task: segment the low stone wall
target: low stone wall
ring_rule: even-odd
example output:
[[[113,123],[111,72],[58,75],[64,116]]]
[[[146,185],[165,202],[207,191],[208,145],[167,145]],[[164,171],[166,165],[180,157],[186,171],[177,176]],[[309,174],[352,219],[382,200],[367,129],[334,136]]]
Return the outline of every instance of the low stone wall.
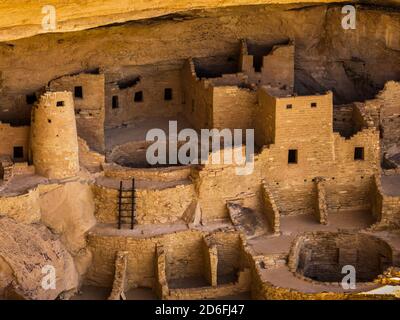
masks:
[[[217,270],[218,262],[218,251],[216,245],[211,236],[207,236],[203,238],[204,246],[203,245],[204,261],[205,268],[204,273],[204,277],[212,287],[217,286],[218,268]]]
[[[400,196],[389,196],[384,194],[382,187],[381,180],[380,176],[375,176],[371,188],[372,210],[373,215],[377,218],[377,222],[374,227],[377,228],[391,227],[392,228],[400,226]]]
[[[230,296],[250,291],[251,277],[251,273],[250,269],[246,269],[243,271],[239,272],[238,278],[238,282],[223,285],[206,287],[183,289],[170,289],[169,294],[166,298],[168,300],[189,300],[212,299],[220,298]]]
[[[27,223],[39,222],[41,215],[39,201],[39,197],[40,193],[38,188],[30,190],[26,193],[21,195],[14,196],[0,197],[0,215],[4,215],[12,218],[18,222]]]
[[[264,183],[262,185],[262,193],[264,205],[264,211],[269,223],[271,228],[272,228],[273,232],[277,234],[280,233],[280,213],[275,201],[274,197],[268,186]]]
[[[120,300],[122,297],[125,301],[125,296],[124,292],[125,292],[126,279],[127,259],[127,254],[129,254],[125,251],[119,251],[116,256],[115,265],[115,275],[113,284],[112,291],[108,299],[109,300]]]
[[[105,176],[120,179],[127,180],[133,178],[139,180],[162,181],[164,182],[184,180],[188,178],[191,172],[190,166],[180,166],[164,168],[133,168],[125,167],[114,164],[104,164],[104,172]]]
[[[93,262],[88,271],[86,279],[87,284],[105,287],[111,287],[114,279],[115,260],[115,256],[118,251],[128,251],[128,261],[126,274],[127,284],[127,290],[136,286],[153,288],[156,280],[157,270],[155,267],[157,264],[156,260],[160,253],[156,247],[162,246],[165,254],[165,268],[166,276],[169,280],[173,279],[198,276],[204,275],[204,259],[202,249],[203,234],[199,231],[193,230],[188,230],[149,237],[129,237],[122,235],[118,235],[98,234],[92,231],[88,233],[88,245],[93,255]]]
[[[79,155],[79,159],[80,165],[84,167],[90,171],[91,172],[96,172],[101,170],[105,162],[105,157],[99,153],[90,149],[86,141],[78,136]]]
[[[315,178],[316,191],[317,193],[315,211],[315,215],[320,224],[326,225],[328,222],[328,210],[326,200],[326,192],[325,187],[324,180],[325,179],[317,177],[319,178]]]

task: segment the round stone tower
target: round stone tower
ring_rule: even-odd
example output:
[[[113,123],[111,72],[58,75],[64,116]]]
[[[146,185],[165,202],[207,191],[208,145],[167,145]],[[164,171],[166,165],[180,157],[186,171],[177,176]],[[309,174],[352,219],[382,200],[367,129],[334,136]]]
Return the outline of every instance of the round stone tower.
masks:
[[[67,91],[63,92],[47,92],[42,95],[39,100],[34,106],[32,110],[31,123],[31,142],[30,153],[32,162],[35,167],[36,173],[51,179],[61,179],[74,176],[78,173],[79,169],[78,142],[73,100],[72,93]]]

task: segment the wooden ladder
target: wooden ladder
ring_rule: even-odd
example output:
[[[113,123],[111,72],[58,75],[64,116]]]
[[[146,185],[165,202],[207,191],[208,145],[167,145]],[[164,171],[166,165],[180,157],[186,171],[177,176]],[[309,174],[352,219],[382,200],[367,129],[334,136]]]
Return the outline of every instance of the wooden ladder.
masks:
[[[118,196],[118,229],[121,229],[122,224],[130,224],[130,228],[133,229],[136,222],[135,203],[135,181],[136,180],[132,179],[132,184],[131,189],[123,189],[123,181],[120,181],[120,184]],[[124,220],[126,219],[131,219],[130,220]]]

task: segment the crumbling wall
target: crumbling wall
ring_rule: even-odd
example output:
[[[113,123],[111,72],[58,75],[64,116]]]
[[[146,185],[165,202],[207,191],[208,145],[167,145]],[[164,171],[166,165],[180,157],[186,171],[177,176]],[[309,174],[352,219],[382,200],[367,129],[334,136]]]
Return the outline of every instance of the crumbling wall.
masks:
[[[253,61],[256,57],[249,50],[247,42],[242,40],[241,45],[240,66],[240,70],[248,76],[249,83],[268,85],[279,88],[282,87],[294,89],[294,53],[295,49],[294,44],[278,45],[273,46],[270,52],[262,56],[262,65],[260,70],[256,71],[254,67]]]
[[[386,195],[382,187],[381,178],[379,175],[375,175],[373,180],[372,180],[370,192],[372,205],[371,206],[373,215],[376,217],[376,227],[384,228],[385,227],[395,228],[400,226],[400,196]]]
[[[61,77],[54,80],[49,83],[49,87],[51,91],[68,91],[72,92],[74,99],[75,116],[78,135],[87,141],[88,145],[93,149],[100,152],[103,152],[105,147],[104,134],[105,110],[105,78],[103,74],[87,74],[83,73],[81,74]],[[81,88],[82,97],[80,97],[80,93],[75,92],[78,86]]]
[[[78,136],[79,156],[79,160],[80,166],[85,168],[89,170],[91,172],[96,172],[101,171],[105,162],[105,157],[101,154],[90,149],[86,141],[79,137]]]
[[[261,185],[262,189],[263,201],[264,207],[264,211],[268,221],[269,225],[273,232],[273,233],[278,234],[280,233],[280,213],[275,201],[274,197],[267,184],[264,183]]]
[[[212,117],[213,99],[213,88],[210,81],[197,78],[195,68],[192,60],[188,59],[185,63],[181,72],[181,76],[184,95],[185,107],[184,105],[183,113],[186,118],[195,129],[204,129],[213,127]]]
[[[108,80],[106,86],[106,122],[105,124],[107,128],[116,127],[133,122],[138,119],[147,119],[157,117],[163,117],[176,118],[178,114],[182,111],[182,105],[185,101],[182,93],[181,74],[179,68],[175,67],[163,68],[162,66],[158,67],[144,66],[144,70],[138,69],[136,77],[132,77],[131,85],[128,80],[126,85],[112,74],[106,74]],[[165,100],[165,89],[172,89],[172,96],[170,100]],[[113,106],[113,97],[118,97],[118,107]],[[142,99],[139,99],[140,91]]]
[[[333,128],[334,132],[339,132],[341,136],[346,137],[350,137],[354,132],[354,122],[353,118],[354,110],[356,107],[352,104],[347,104],[345,105],[334,106],[333,111]]]

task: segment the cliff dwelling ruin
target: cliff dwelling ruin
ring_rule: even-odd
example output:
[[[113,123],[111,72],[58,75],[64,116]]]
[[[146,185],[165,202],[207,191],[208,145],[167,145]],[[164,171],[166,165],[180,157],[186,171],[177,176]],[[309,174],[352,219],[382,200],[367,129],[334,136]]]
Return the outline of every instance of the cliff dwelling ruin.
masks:
[[[346,30],[341,26],[343,4],[321,2],[293,4],[289,1],[255,5],[251,1],[242,5],[189,7],[141,16],[139,8],[124,14],[116,12],[71,22],[60,6],[59,31],[43,32],[32,26],[1,26],[0,39],[0,299],[41,299],[114,300],[167,299],[396,299],[396,294],[379,292],[386,284],[399,285],[400,259],[400,7],[356,2],[357,28]],[[149,163],[148,151],[157,139],[148,140],[152,128],[166,133],[155,156],[165,149],[166,163]],[[251,172],[237,174],[244,163],[213,163],[213,157],[237,153],[251,156]],[[188,145],[184,134],[195,133],[200,137],[205,130],[219,132],[217,154],[209,143],[214,136]],[[343,267],[354,266],[357,288],[343,288]],[[56,274],[56,285],[50,289],[42,285],[43,269],[50,267]],[[233,137],[242,139],[240,144],[228,145]],[[175,134],[170,135],[172,123],[177,125]],[[0,3],[0,12],[8,12]]]

